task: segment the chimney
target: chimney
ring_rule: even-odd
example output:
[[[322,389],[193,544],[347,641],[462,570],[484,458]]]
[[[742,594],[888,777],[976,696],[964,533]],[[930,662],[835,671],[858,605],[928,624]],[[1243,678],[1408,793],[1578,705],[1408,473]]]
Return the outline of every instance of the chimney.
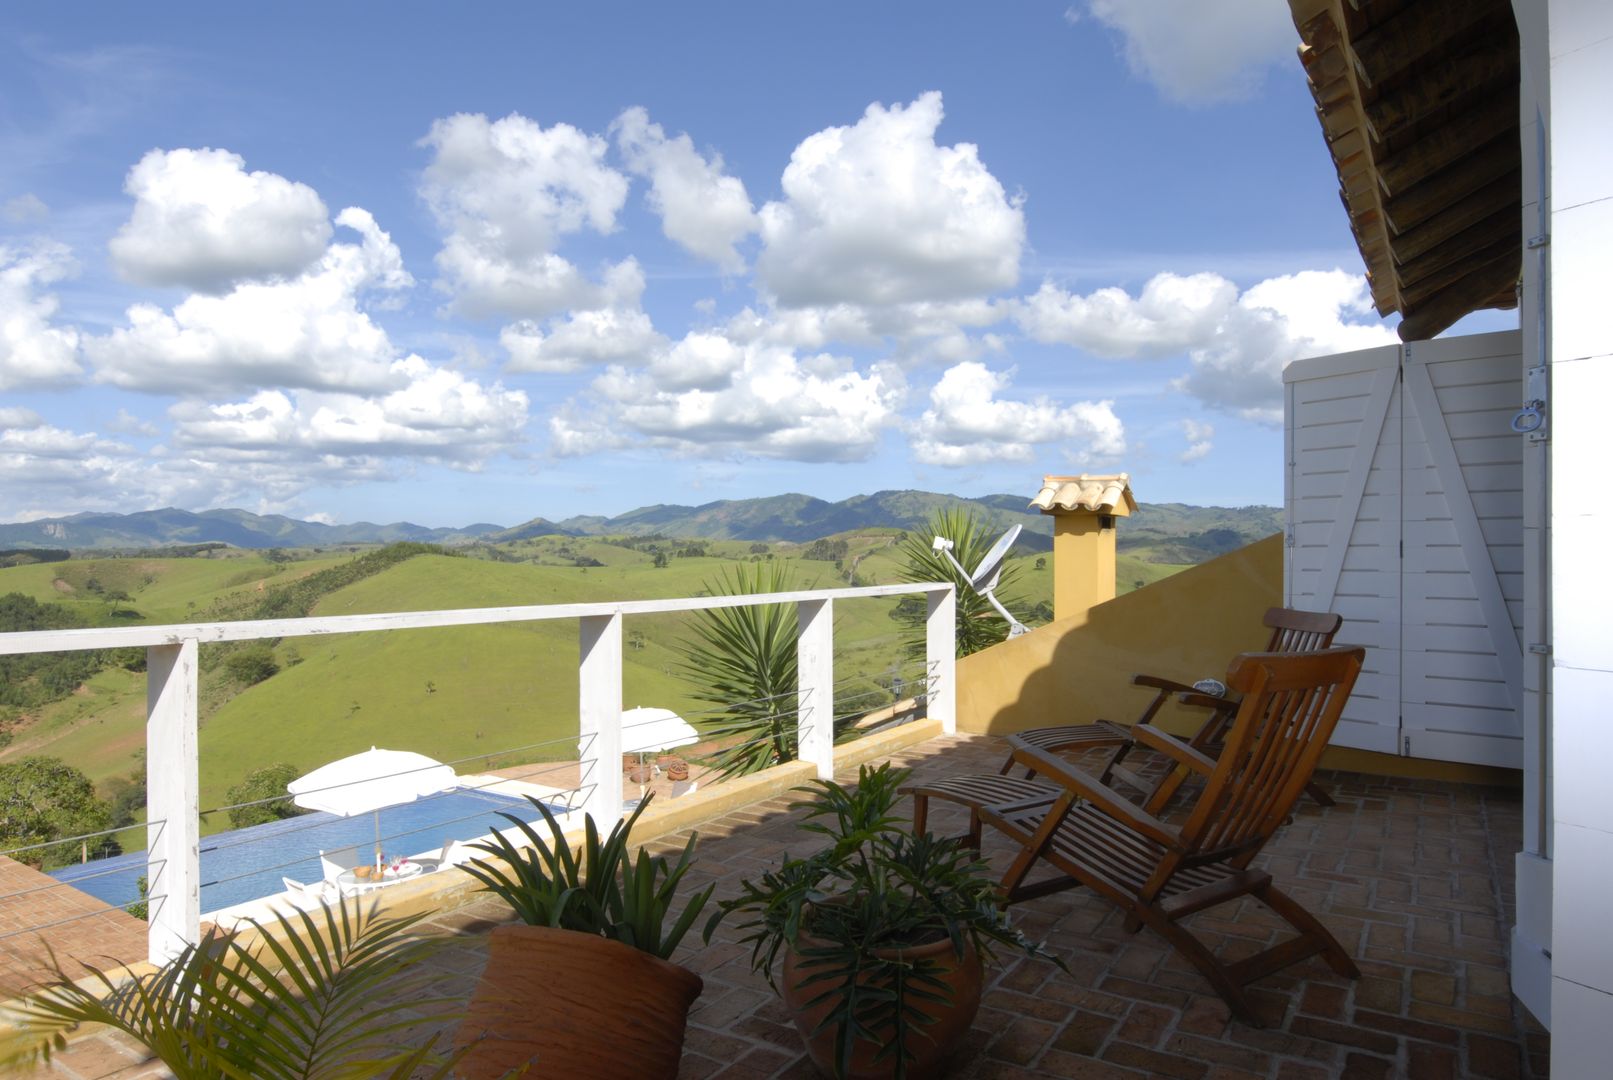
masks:
[[[1042,489],[1029,505],[1054,517],[1054,615],[1056,620],[1078,615],[1116,596],[1116,531],[1118,520],[1137,510],[1127,473],[1105,475],[1045,476]]]

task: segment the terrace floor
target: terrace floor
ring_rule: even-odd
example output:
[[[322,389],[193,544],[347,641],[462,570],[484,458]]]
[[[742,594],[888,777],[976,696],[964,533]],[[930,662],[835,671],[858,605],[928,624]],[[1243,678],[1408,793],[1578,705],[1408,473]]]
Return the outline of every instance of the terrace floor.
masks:
[[[1325,921],[1357,959],[1364,977],[1351,983],[1313,958],[1255,984],[1251,994],[1268,1026],[1259,1029],[1234,1020],[1200,975],[1148,932],[1126,935],[1115,909],[1084,891],[1063,892],[1016,907],[1019,925],[1054,948],[1069,966],[1068,975],[1044,960],[1016,959],[989,975],[983,1006],[952,1075],[985,1078],[1055,1077],[1321,1080],[1328,1077],[1546,1077],[1549,1038],[1509,995],[1506,963],[1514,854],[1520,847],[1521,801],[1517,790],[1324,772],[1319,777],[1339,801],[1329,810],[1306,801],[1261,859],[1279,882]],[[748,951],[726,939],[704,947],[693,933],[674,959],[704,976],[705,990],[691,1014],[680,1078],[738,1080],[813,1076],[786,1011],[748,964]],[[703,825],[695,879],[717,881],[719,897],[777,860],[781,852],[808,853],[817,841],[794,828],[793,798],[781,796]],[[432,929],[461,939],[436,958],[443,975],[435,990],[469,997],[484,957],[484,931],[510,914],[501,904],[485,899],[432,918]],[[57,1075],[86,1078],[168,1075],[127,1044],[102,1035],[73,1043],[51,1066]],[[923,775],[994,770],[1003,753],[999,739],[963,736],[931,740],[894,756]],[[1250,949],[1264,944],[1279,924],[1250,901],[1201,913],[1188,923],[1215,948]],[[937,830],[962,824],[937,802],[931,812]],[[681,848],[685,834],[654,841],[652,850]],[[1008,849],[988,837],[986,854],[1000,863]]]

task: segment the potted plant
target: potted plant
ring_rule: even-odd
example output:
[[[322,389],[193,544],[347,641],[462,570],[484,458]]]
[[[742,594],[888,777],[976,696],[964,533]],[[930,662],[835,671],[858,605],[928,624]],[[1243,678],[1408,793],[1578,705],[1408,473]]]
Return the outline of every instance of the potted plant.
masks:
[[[421,917],[382,919],[343,905],[322,905],[322,911],[276,913],[269,926],[250,921],[256,932],[250,940],[237,933],[220,934],[193,945],[155,971],[122,981],[91,967],[91,980],[77,983],[57,964],[58,984],[0,1010],[0,1072],[38,1062],[66,1046],[66,1033],[83,1024],[106,1025],[141,1042],[180,1080],[217,1080],[224,1077],[273,1077],[277,1078],[448,1077],[455,1058],[435,1053],[436,1035],[419,1046],[410,1046],[406,1029],[420,1027],[433,1008],[453,1005],[451,999],[427,995],[440,973],[420,963],[448,939],[415,937],[407,932]]]
[[[984,961],[999,945],[1034,955],[1050,955],[1013,928],[999,906],[986,864],[954,840],[912,834],[906,821],[892,814],[899,788],[912,771],[887,765],[861,768],[855,789],[821,779],[799,789],[810,794],[801,828],[825,836],[829,846],[805,859],[786,856],[779,868],[742,883],[740,896],[721,901],[704,929],[707,942],[728,915],[746,916],[741,941],[752,946],[752,962],[792,1009],[813,1061],[823,1073],[841,1078],[935,1076],[944,1070],[952,1047],[970,1027],[979,1004]],[[774,979],[774,961],[783,953],[782,980]]]
[[[525,840],[519,848],[501,833],[475,847],[493,858],[473,860],[463,868],[513,908],[521,923],[495,928],[489,940],[488,961],[454,1043],[463,1054],[457,1074],[464,1077],[501,1077],[535,1063],[544,1075],[604,1078],[676,1075],[688,1011],[704,987],[700,977],[668,960],[711,896],[712,886],[694,895],[677,918],[669,922],[676,893],[691,864],[698,836],[692,836],[675,864],[640,849],[635,861],[627,852],[629,834],[652,797],[647,797],[625,821],[618,821],[602,844],[594,819],[586,816],[582,849],[573,853],[556,818],[541,802],[529,798],[546,823],[549,837],[513,814],[503,814]]]

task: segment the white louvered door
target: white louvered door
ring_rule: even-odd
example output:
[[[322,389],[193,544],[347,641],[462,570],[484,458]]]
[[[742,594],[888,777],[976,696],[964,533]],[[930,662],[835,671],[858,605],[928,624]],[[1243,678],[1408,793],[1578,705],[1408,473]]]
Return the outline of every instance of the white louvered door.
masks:
[[[1520,396],[1519,338],[1515,331],[1396,346],[1296,362],[1286,370],[1285,596],[1292,607],[1336,611],[1346,618],[1338,640],[1368,647],[1366,667],[1333,741],[1340,745],[1427,758],[1516,767],[1521,757],[1522,439],[1507,428]]]

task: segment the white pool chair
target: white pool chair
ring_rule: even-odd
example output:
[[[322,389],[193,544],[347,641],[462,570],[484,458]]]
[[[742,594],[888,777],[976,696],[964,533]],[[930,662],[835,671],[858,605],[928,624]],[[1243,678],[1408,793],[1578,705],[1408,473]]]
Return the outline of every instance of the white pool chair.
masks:
[[[320,859],[325,881],[334,884],[339,876],[344,872],[356,868],[360,863],[358,849],[355,845],[330,851],[320,851]]]

